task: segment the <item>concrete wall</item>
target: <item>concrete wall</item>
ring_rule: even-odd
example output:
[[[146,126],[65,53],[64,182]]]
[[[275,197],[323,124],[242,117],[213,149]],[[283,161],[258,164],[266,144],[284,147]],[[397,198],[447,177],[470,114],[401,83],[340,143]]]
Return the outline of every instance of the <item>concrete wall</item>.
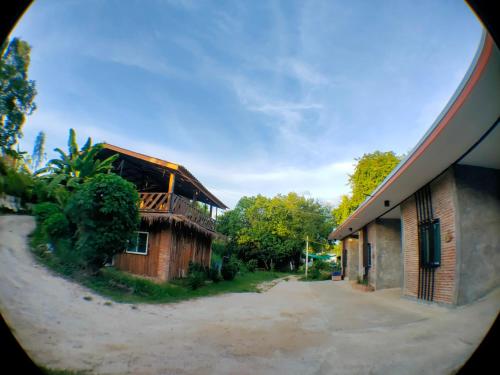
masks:
[[[359,251],[359,260],[358,275],[362,278],[364,270],[362,260],[363,258],[363,245],[365,241],[371,244],[371,266],[368,270],[367,278],[369,284],[377,290],[387,288],[400,287],[402,274],[401,263],[401,224],[399,219],[378,219],[366,225],[366,229],[367,239],[364,238],[361,230],[360,239],[358,247]]]
[[[376,236],[375,249],[372,248],[373,255],[372,264],[375,264],[375,288],[379,289],[400,287],[402,274],[401,263],[401,219],[380,219],[376,221]]]
[[[500,170],[468,166],[456,165],[455,170],[457,213],[457,241],[459,250],[457,256],[457,273],[458,287],[456,293],[457,304],[466,304],[474,301],[500,285]]]
[[[358,268],[359,259],[358,246],[358,239],[352,238],[345,238],[343,241],[343,246],[347,251],[347,260],[346,271],[345,276],[350,280],[357,280]]]

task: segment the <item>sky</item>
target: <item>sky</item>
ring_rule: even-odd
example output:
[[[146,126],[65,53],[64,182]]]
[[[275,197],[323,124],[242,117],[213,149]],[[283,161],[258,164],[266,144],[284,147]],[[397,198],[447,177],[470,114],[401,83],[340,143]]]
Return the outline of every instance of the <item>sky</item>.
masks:
[[[286,194],[291,191],[334,205],[341,195],[349,192],[348,174],[353,172],[356,158],[376,150],[407,154],[428,129],[452,96],[469,68],[481,39],[482,27],[464,1],[292,1],[90,0],[38,0],[30,7],[11,34],[29,42],[32,47],[29,77],[36,81],[38,109],[26,120],[21,148],[31,152],[36,134],[42,130],[46,133],[48,157],[55,147],[66,147],[69,128],[74,128],[82,145],[88,137],[183,165],[231,209],[242,196]]]

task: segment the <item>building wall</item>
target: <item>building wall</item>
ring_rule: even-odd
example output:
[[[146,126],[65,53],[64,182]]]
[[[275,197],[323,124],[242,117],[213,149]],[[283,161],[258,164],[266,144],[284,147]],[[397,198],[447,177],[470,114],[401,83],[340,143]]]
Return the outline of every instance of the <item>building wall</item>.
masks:
[[[127,253],[126,252],[116,255],[114,260],[114,264],[116,268],[139,275],[146,276],[154,278],[158,277],[159,262],[162,245],[165,241],[165,237],[167,233],[163,232],[161,226],[157,224],[152,226],[148,226],[144,223],[141,223],[140,231],[144,231],[148,232],[148,244],[147,255]]]
[[[139,275],[150,277],[160,281],[165,281],[180,277],[186,277],[188,270],[189,261],[202,264],[208,267],[210,265],[211,249],[211,238],[196,231],[187,229],[184,227],[176,227],[166,222],[149,225],[142,222],[140,230],[149,232],[148,239],[148,255],[125,253],[120,254],[115,257],[115,266],[119,269]]]
[[[210,267],[211,247],[211,239],[209,236],[205,236],[196,231],[185,229],[181,230],[174,230],[172,237],[171,247],[167,257],[168,263],[168,279],[178,278],[187,276],[189,262],[200,263],[207,267]]]
[[[401,277],[402,273],[401,266],[401,227],[399,219],[378,219],[366,225],[366,239],[364,238],[363,231],[360,231],[361,234],[358,246],[359,263],[358,272],[358,276],[362,278],[364,273],[363,260],[363,248],[365,241],[371,245],[371,266],[368,270],[367,275],[368,283],[376,289],[392,288],[401,286]]]
[[[375,259],[375,255],[377,251],[376,249],[377,235],[377,224],[374,222],[370,222],[372,223],[367,224],[367,238],[362,240],[371,244],[371,266],[368,270],[367,274],[368,282],[371,285],[376,289],[376,281],[377,265]]]
[[[363,230],[359,230],[361,231],[358,231],[359,238],[358,243],[358,260],[359,258],[358,265],[358,269],[356,277],[357,280],[358,276],[361,280],[362,279],[364,275],[363,254],[363,249],[364,241],[366,241],[365,236]]]
[[[455,303],[455,279],[456,257],[455,222],[455,190],[453,170],[449,169],[430,184],[432,202],[434,218],[440,218],[441,238],[441,266],[435,270],[434,301],[448,304]],[[403,294],[414,297],[418,296],[419,269],[418,226],[416,203],[413,195],[401,204],[401,208],[403,235],[402,237],[404,273]]]
[[[343,248],[347,250],[347,260],[345,276],[350,280],[357,280],[358,270],[359,257],[358,250],[358,239],[352,238],[345,238],[343,241]]]
[[[431,188],[432,202],[435,217],[440,219],[441,241],[441,266],[436,269],[435,274],[434,301],[445,303],[455,303],[455,280],[456,258],[456,239],[455,235],[456,231],[455,220],[455,188],[453,170],[449,170],[432,182],[430,188]]]
[[[500,171],[492,169],[458,165],[455,169],[456,186],[458,207],[457,214],[457,224],[458,230],[457,241],[459,245],[457,275],[458,282],[457,299],[457,304],[466,304],[474,301],[500,285]]]
[[[401,205],[402,238],[403,258],[403,295],[411,296],[416,298],[418,294],[418,280],[419,270],[418,261],[419,263],[418,248],[417,216],[415,199],[413,196],[405,200]]]
[[[376,221],[376,231],[375,250],[372,249],[374,259],[371,260],[375,265],[376,276],[374,285],[376,289],[393,288],[401,286],[401,279],[402,275],[401,264],[401,223],[400,219],[380,219]]]

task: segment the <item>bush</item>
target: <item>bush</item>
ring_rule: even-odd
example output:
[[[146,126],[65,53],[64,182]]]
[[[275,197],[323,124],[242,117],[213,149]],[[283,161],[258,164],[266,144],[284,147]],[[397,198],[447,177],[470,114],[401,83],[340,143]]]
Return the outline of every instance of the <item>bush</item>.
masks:
[[[229,258],[225,257],[223,263],[222,262],[221,274],[223,278],[223,279],[229,281],[234,279],[236,275],[239,270],[239,266],[238,261],[233,257]]]
[[[251,259],[246,263],[246,267],[248,271],[253,273],[256,270],[258,263],[256,259]]]
[[[188,267],[188,271],[187,284],[192,290],[196,290],[204,285],[208,275],[208,269],[201,264],[190,261]]]
[[[309,269],[309,273],[308,277],[315,280],[320,279],[321,275],[321,270],[313,264],[313,266]]]
[[[47,219],[49,217],[53,215],[58,213],[62,213],[61,209],[57,204],[49,202],[44,202],[46,203],[40,203],[33,206],[33,213],[38,224],[43,224]]]
[[[137,205],[139,198],[138,194],[133,184],[114,174],[98,174],[81,185],[69,199],[66,208],[67,215],[76,224],[78,237],[76,243],[76,249],[81,255],[88,267],[94,271],[105,265],[113,255],[123,252],[138,226],[139,222],[139,217]]]
[[[4,178],[3,179],[3,190],[6,194],[18,197],[28,202],[31,198],[33,182],[32,177],[26,173],[21,172],[17,172],[13,169],[8,169]]]
[[[187,283],[189,287],[193,290],[195,290],[205,285],[206,276],[205,272],[196,271],[189,274],[187,279]]]
[[[188,268],[188,275],[192,273],[199,272],[207,274],[207,267],[199,263],[194,263],[196,262],[189,261]]]
[[[45,231],[51,240],[54,240],[62,238],[68,235],[69,231],[69,222],[65,215],[61,212],[57,212],[52,214],[44,221],[43,226]]]
[[[220,282],[222,278],[219,271],[217,267],[211,267],[209,270],[208,275],[209,279],[213,282],[216,283]]]

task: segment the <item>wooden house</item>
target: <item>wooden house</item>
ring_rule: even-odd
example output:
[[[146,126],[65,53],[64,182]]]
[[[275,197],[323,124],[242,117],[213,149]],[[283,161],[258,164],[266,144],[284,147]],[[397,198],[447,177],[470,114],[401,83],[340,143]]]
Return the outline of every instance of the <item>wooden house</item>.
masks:
[[[211,255],[211,243],[216,236],[214,215],[216,216],[218,209],[227,209],[225,205],[207,189],[183,166],[128,150],[106,143],[99,156],[105,158],[114,154],[120,154],[114,166],[114,171],[125,179],[135,184],[140,196],[139,210],[141,219],[140,227],[135,239],[123,253],[116,256],[113,261],[115,268],[162,281],[187,276],[189,260],[209,267]]]

